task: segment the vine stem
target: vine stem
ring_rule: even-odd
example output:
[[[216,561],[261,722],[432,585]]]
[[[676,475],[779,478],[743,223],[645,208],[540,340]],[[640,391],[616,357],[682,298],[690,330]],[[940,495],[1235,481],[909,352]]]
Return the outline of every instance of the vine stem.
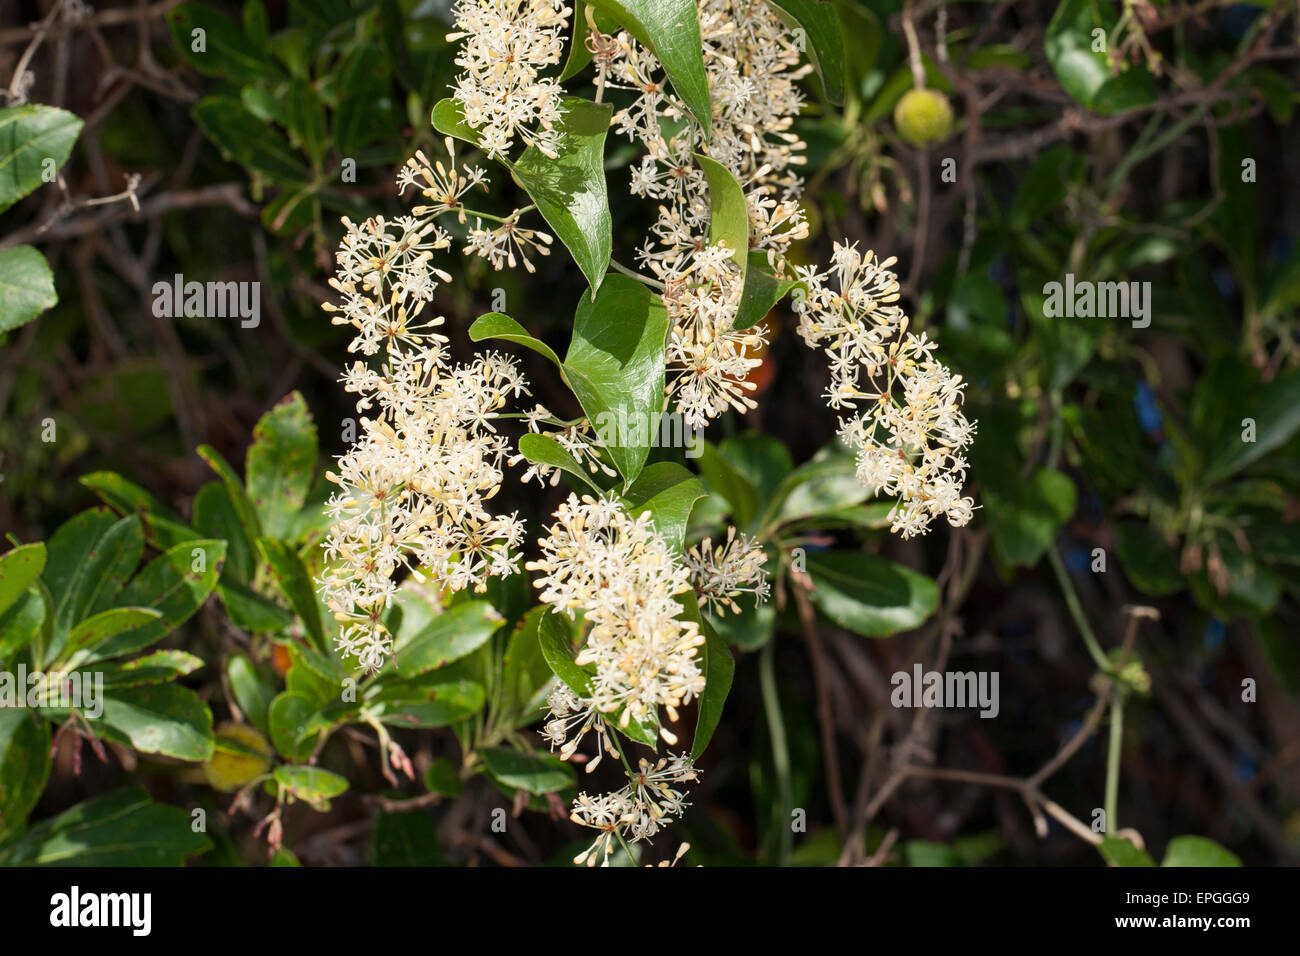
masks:
[[[787,865],[792,848],[792,832],[789,818],[791,810],[792,792],[790,763],[787,739],[777,691],[774,667],[774,640],[769,640],[761,650],[759,663],[761,692],[771,741],[774,771],[777,778],[781,813],[778,823],[780,836],[778,855],[778,864]]]
[[[663,291],[665,287],[663,283],[645,276],[623,265],[616,260],[610,259],[610,265],[613,269],[646,285],[659,291]]]
[[[1073,584],[1054,544],[1048,546],[1047,552],[1049,560],[1065,598],[1068,609],[1094,661],[1101,670],[1108,673],[1112,670],[1112,666],[1101,647],[1083,611]]]

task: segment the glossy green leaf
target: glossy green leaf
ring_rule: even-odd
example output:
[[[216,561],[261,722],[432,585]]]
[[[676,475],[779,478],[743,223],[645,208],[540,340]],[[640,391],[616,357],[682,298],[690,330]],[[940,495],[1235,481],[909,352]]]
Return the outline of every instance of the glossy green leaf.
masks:
[[[205,537],[225,540],[228,546],[225,573],[226,582],[245,584],[252,578],[260,556],[255,554],[252,542],[235,506],[229,489],[221,481],[213,481],[203,486],[195,496],[192,512],[192,522],[196,530]]]
[[[266,57],[237,24],[207,3],[189,2],[168,11],[166,17],[178,53],[190,65],[202,73],[241,83],[274,77],[279,73],[273,61]]]
[[[196,451],[220,479],[227,493],[230,503],[236,514],[248,541],[255,541],[264,534],[257,513],[245,490],[242,480],[234,469],[217,450],[208,445],[200,445]]]
[[[665,370],[665,346],[670,322],[661,299],[635,279],[615,274],[606,278],[593,302],[585,294],[577,307],[571,344],[564,363],[568,378],[584,410],[598,434],[614,439],[605,441],[611,457],[626,481],[634,480],[648,457],[651,438],[656,434],[663,401]]]
[[[151,542],[161,549],[169,548],[182,542],[201,537],[197,531],[191,527],[177,514],[144,489],[113,472],[96,472],[81,476],[80,483],[94,492],[108,505],[123,515],[137,515],[143,520]]]
[[[1120,867],[1146,867],[1155,866],[1154,861],[1146,851],[1139,848],[1131,841],[1125,838],[1105,837],[1098,846],[1099,851],[1105,860],[1113,866]]]
[[[732,261],[739,272],[743,284],[749,261],[749,217],[748,206],[743,189],[732,173],[720,163],[704,155],[696,154],[694,158],[704,171],[708,183],[711,210],[710,227],[710,242],[715,245],[721,245],[733,251]]]
[[[1105,114],[1144,105],[1154,99],[1155,91],[1151,78],[1144,68],[1137,67],[1125,72],[1113,73],[1104,51],[1094,51],[1094,31],[1099,29],[1108,35],[1116,20],[1111,4],[1094,0],[1062,0],[1048,25],[1044,40],[1046,58],[1066,92],[1083,106]]]
[[[236,97],[206,96],[193,107],[192,114],[195,122],[224,155],[248,169],[262,174],[279,184],[305,184],[311,181],[311,172],[298,153],[290,147],[282,133],[274,127],[258,119]]]
[[[46,563],[47,553],[45,543],[37,542],[16,547],[0,556],[0,614],[14,605],[31,584],[40,577]]]
[[[525,328],[505,313],[491,312],[480,316],[469,328],[468,335],[472,341],[478,342],[490,339],[495,339],[507,341],[522,345],[541,355],[557,366],[563,375],[563,366],[559,358],[551,348],[540,340],[528,334]]]
[[[270,734],[269,717],[270,705],[275,696],[275,689],[246,655],[236,653],[228,660],[226,669],[227,681],[235,701],[249,723],[265,734]]]
[[[20,199],[53,179],[47,178],[48,160],[52,160],[55,172],[66,163],[83,125],[83,121],[70,112],[50,106],[35,104],[24,104],[0,109],[0,214]],[[0,331],[7,327],[2,320],[8,308],[0,310]],[[34,253],[32,247],[19,247]]]
[[[248,450],[245,470],[248,495],[260,519],[263,534],[269,537],[289,539],[294,518],[303,507],[317,466],[317,435],[315,425],[302,395],[295,390],[259,419],[253,431],[253,441]]]
[[[48,779],[51,768],[49,723],[35,711],[24,707],[0,708],[0,839],[21,829],[27,817],[38,801]],[[25,688],[18,691],[25,694]]]
[[[802,43],[821,77],[826,96],[834,104],[842,103],[844,90],[845,50],[842,26],[834,6],[821,0],[767,0],[791,26],[802,31],[802,36],[797,36],[797,44]]]
[[[43,255],[32,246],[17,246],[0,250],[0,333],[8,332],[28,322],[56,304],[58,300],[53,274]]]
[[[121,733],[135,750],[194,762],[207,761],[213,753],[212,715],[207,705],[190,689],[172,684],[116,689],[104,695],[102,724]]]
[[[661,63],[676,93],[703,128],[706,140],[711,136],[712,109],[707,77],[703,60],[703,48],[696,0],[586,0],[590,5],[623,26],[641,43],[651,49]]]
[[[820,551],[807,553],[807,571],[815,586],[809,596],[820,611],[837,624],[864,637],[882,637],[919,626],[933,613],[937,605],[938,588],[932,579],[878,555],[851,551]]]
[[[189,856],[206,851],[212,845],[205,835],[193,831],[189,814],[185,809],[153,803],[142,787],[128,787],[82,802],[53,818],[39,823],[0,856],[6,864],[25,866],[180,866]]]
[[[102,672],[105,690],[144,686],[168,682],[190,674],[202,667],[204,662],[201,658],[182,650],[161,650],[124,662],[112,662],[96,666],[95,670]]]
[[[303,624],[317,648],[324,650],[328,647],[323,628],[312,579],[297,551],[285,541],[272,538],[261,538],[258,542],[258,547],[269,565],[276,582]]]
[[[482,750],[480,754],[489,772],[503,786],[536,795],[556,792],[575,785],[576,779],[573,768],[566,762],[548,754],[528,753],[505,747],[492,747]]]
[[[502,624],[501,615],[486,601],[469,601],[448,608],[397,650],[393,660],[394,667],[393,674],[408,678],[442,667],[469,654],[485,643]]]
[[[518,444],[519,452],[530,462],[556,468],[575,477],[593,491],[601,491],[586,468],[575,459],[556,439],[546,435],[528,433],[520,437]]]
[[[725,703],[734,678],[735,662],[727,645],[706,620],[700,620],[701,630],[707,640],[699,652],[703,656],[702,667],[706,680],[705,688],[697,703],[697,719],[691,752],[692,760],[698,760],[707,747],[721,719]]]
[[[77,654],[77,664],[84,664],[118,657],[152,645],[190,618],[210,595],[220,574],[226,546],[224,541],[197,539],[179,544],[165,552],[145,567],[121,593],[118,604],[124,607],[154,608],[161,613],[161,617],[137,628],[117,634],[100,643]],[[202,552],[203,570],[193,570],[200,556],[195,552]]]
[[[1161,867],[1242,867],[1242,861],[1233,853],[1214,841],[1204,837],[1192,835],[1174,837],[1168,844],[1164,858],[1161,863]]]
[[[563,113],[556,127],[560,135],[556,158],[549,157],[533,146],[528,147],[513,165],[512,172],[556,235],[570,251],[594,292],[599,289],[609,265],[612,249],[612,227],[604,169],[604,147],[612,113],[612,105],[594,103],[575,97],[565,97],[561,106]]]
[[[329,801],[347,791],[348,787],[347,779],[337,774],[319,767],[303,766],[281,766],[275,768],[273,772],[275,780],[293,798],[306,802],[319,812],[329,809]]]
[[[646,512],[650,512],[656,529],[679,554],[683,551],[685,530],[695,502],[706,495],[706,490],[697,478],[681,465],[674,462],[657,462],[646,467],[622,496],[630,513],[634,517]]]
[[[268,710],[268,721],[271,739],[277,751],[289,760],[306,760],[312,751],[311,740],[304,740],[311,720],[318,709],[310,698],[290,692],[282,692],[273,699]]]
[[[742,297],[734,324],[735,329],[748,329],[764,319],[776,304],[801,283],[792,276],[780,278],[773,274],[768,262],[767,253],[762,250],[750,250],[748,254],[748,263]]]
[[[84,648],[90,648],[118,634],[138,628],[160,619],[163,615],[153,608],[139,607],[119,607],[104,611],[83,620],[70,631],[61,653],[67,658]]]
[[[1233,401],[1241,414],[1233,414],[1227,428],[1207,451],[1210,457],[1201,479],[1208,484],[1218,482],[1236,473],[1289,441],[1300,429],[1300,370],[1293,370],[1279,375],[1272,381]],[[1244,421],[1247,417],[1254,422],[1254,440],[1247,442]]]

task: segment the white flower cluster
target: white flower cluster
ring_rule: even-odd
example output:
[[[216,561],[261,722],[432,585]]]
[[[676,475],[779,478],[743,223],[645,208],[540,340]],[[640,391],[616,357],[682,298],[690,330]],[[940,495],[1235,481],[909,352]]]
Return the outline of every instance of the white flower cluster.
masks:
[[[489,180],[483,169],[469,165],[457,170],[454,141],[449,136],[444,141],[449,158],[447,167],[440,161],[431,163],[421,150],[409,159],[398,173],[397,181],[401,195],[409,186],[416,189],[431,203],[413,207],[415,216],[432,218],[452,212],[462,226],[467,225],[469,215],[474,215],[474,224],[469,230],[462,250],[466,255],[475,254],[487,260],[494,270],[512,268],[521,263],[530,274],[535,271],[530,255],[549,255],[553,237],[543,231],[525,228],[519,223],[525,209],[517,209],[504,217],[467,209],[462,199],[476,186],[486,190]],[[448,234],[438,231],[447,246],[450,242]],[[495,226],[484,226],[484,219],[497,222]]]
[[[820,348],[829,356],[832,380],[827,396],[830,407],[854,410],[853,417],[841,418],[841,438],[857,452],[857,476],[879,493],[899,498],[892,512],[892,530],[905,538],[926,532],[932,519],[943,515],[954,527],[968,524],[975,506],[972,498],[961,496],[968,463],[961,453],[973,438],[976,428],[962,413],[964,383],[932,357],[936,343],[908,331],[909,320],[898,305],[898,280],[889,269],[895,260],[878,261],[872,252],[861,254],[853,243],[835,245],[831,269],[822,274],[811,266],[798,271],[807,288],[798,330],[808,347]]]
[[[449,41],[462,41],[454,63],[463,70],[455,82],[453,98],[461,107],[466,121],[477,130],[480,142],[491,158],[507,155],[516,138],[554,158],[559,136],[554,126],[560,120],[562,89],[554,78],[540,76],[543,70],[561,63],[564,33],[571,10],[560,0],[457,0],[452,10],[456,29],[445,38]]]
[[[804,184],[794,170],[805,161],[804,144],[791,129],[804,99],[797,82],[812,69],[802,59],[795,35],[767,4],[743,0],[699,0],[704,59],[713,113],[711,141],[671,88],[656,57],[625,32],[596,44],[599,85],[635,92],[635,101],[614,115],[617,131],[642,144],[647,152],[631,173],[631,193],[660,202],[658,217],[637,259],[665,282],[664,299],[675,319],[670,359],[679,409],[691,424],[702,425],[731,407],[743,413],[755,405],[744,393],[754,387],[744,380],[761,360],[754,356],[765,340],[765,328],[732,331],[741,295],[738,281],[727,282],[716,261],[694,264],[692,260],[717,256],[717,247],[709,248],[710,200],[706,177],[692,156],[702,152],[731,170],[745,191],[749,214],[749,247],[768,250],[770,264],[780,274],[785,268],[783,257],[791,242],[807,236],[807,224],[798,199]],[[739,275],[733,256],[748,256],[749,249],[725,250],[732,272]]]
[[[676,373],[668,391],[677,395],[678,408],[688,428],[701,428],[731,407],[743,414],[757,405],[746,393],[756,388],[747,378],[762,360],[754,356],[767,343],[765,326],[736,331],[733,327],[743,289],[740,272],[733,262],[732,251],[715,244],[686,259],[686,265],[659,272],[665,284],[664,300],[672,325],[666,353],[667,369]]]
[[[663,828],[682,815],[688,804],[680,784],[695,781],[699,774],[687,756],[670,754],[653,763],[642,757],[626,788],[596,796],[580,793],[574,801],[571,818],[575,823],[599,831],[594,843],[574,859],[575,864],[595,866],[599,857],[601,866],[607,866],[616,842],[635,843],[651,839]]]
[[[714,547],[711,538],[707,537],[698,545],[687,550],[684,559],[702,608],[706,606],[714,613],[723,614],[729,609],[733,614],[741,614],[741,609],[734,599],[744,593],[754,593],[756,605],[763,603],[769,595],[770,589],[765,568],[766,556],[758,540],[737,532],[735,528],[728,526],[727,541]]]
[[[499,490],[507,447],[491,423],[509,398],[527,393],[526,383],[512,359],[496,353],[481,354],[468,364],[451,366],[438,328],[444,319],[421,317],[439,282],[450,277],[430,265],[433,251],[449,244],[435,225],[404,217],[390,222],[377,217],[358,224],[344,220],[347,231],[337,254],[338,270],[330,284],[343,296],[341,304],[325,303],[334,323],[351,325],[357,331],[349,350],[380,358],[378,369],[358,360],[344,375],[345,388],[357,394],[361,436],[327,477],[339,487],[327,504],[333,522],[325,547],[328,566],[319,583],[322,595],[341,627],[335,646],[369,672],[381,667],[393,643],[381,620],[395,591],[394,575],[403,567],[446,588],[485,590],[487,578],[516,572],[523,525],[514,515],[493,515],[485,505]]]
[[[571,496],[557,510],[547,535],[538,542],[543,557],[525,564],[528,570],[543,572],[534,582],[542,601],[571,618],[581,609],[590,628],[586,643],[575,659],[579,666],[595,665],[590,704],[603,716],[618,713],[621,726],[654,720],[661,705],[675,722],[678,708],[703,691],[705,681],[696,657],[696,648],[705,642],[696,622],[677,620],[681,607],[673,596],[691,590],[688,572],[678,562],[672,549],[655,529],[648,512],[632,519],[616,496]],[[659,732],[671,745],[677,739],[665,726]]]

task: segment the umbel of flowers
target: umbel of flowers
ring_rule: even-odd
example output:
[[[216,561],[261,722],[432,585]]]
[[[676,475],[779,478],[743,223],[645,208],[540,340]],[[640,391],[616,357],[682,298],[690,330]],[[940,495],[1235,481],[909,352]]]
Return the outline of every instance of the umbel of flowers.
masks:
[[[735,329],[744,287],[737,257],[760,250],[775,277],[797,277],[803,288],[798,333],[830,360],[829,406],[841,411],[840,436],[856,451],[858,477],[879,493],[894,497],[893,530],[905,537],[925,532],[935,517],[963,526],[975,504],[961,494],[973,425],[962,415],[962,382],[934,358],[935,343],[908,330],[892,263],[838,244],[828,270],[789,267],[785,253],[809,232],[800,200],[805,146],[793,129],[804,98],[798,82],[811,71],[792,29],[763,1],[699,0],[698,10],[712,119],[710,136],[675,92],[655,54],[626,30],[605,35],[587,9],[586,30],[598,97],[616,99],[611,128],[641,147],[630,168],[630,195],[658,207],[651,233],[635,255],[642,280],[660,294],[669,318],[664,402],[698,427],[731,409],[743,414],[754,407],[749,378],[768,333],[764,326]],[[502,215],[472,208],[472,194],[489,185],[484,169],[458,163],[449,138],[445,162],[417,152],[397,174],[398,188],[419,195],[410,217],[348,221],[331,283],[340,299],[324,306],[335,322],[355,329],[343,386],[358,396],[361,436],[337,464],[322,595],[339,623],[336,648],[371,672],[383,666],[393,644],[383,622],[400,577],[406,572],[451,593],[519,572],[526,531],[517,516],[495,504],[508,466],[522,460],[496,428],[503,415],[525,419],[529,431],[551,436],[590,472],[617,477],[589,421],[561,421],[543,406],[511,410],[530,390],[513,359],[492,351],[453,365],[431,301],[450,276],[433,262],[454,243],[439,221],[455,220],[464,254],[481,256],[493,269],[533,268],[531,258],[551,252],[552,236],[522,222],[531,206]],[[705,689],[699,623],[684,618],[679,598],[692,595],[709,614],[739,613],[738,596],[766,599],[768,588],[761,545],[731,527],[722,545],[707,539],[681,555],[644,514],[633,515],[615,492],[565,499],[533,548],[541,555],[523,565],[551,612],[582,623],[585,638],[573,661],[592,675],[585,694],[557,682],[542,737],[565,760],[594,738],[591,772],[606,754],[621,761],[628,783],[614,792],[576,797],[571,818],[598,835],[576,862],[608,864],[612,850],[652,838],[687,807],[684,787],[699,776],[687,755],[671,754],[631,764],[619,735],[633,722],[655,726],[669,748],[679,743],[669,724]],[[460,70],[451,94],[487,157],[507,162],[527,147],[553,159],[561,148],[562,88],[557,78],[574,12],[560,0],[457,0],[453,9]],[[698,154],[723,165],[742,187],[748,214],[749,250],[730,249],[711,238],[711,194]],[[560,470],[531,461],[521,478],[557,484]]]

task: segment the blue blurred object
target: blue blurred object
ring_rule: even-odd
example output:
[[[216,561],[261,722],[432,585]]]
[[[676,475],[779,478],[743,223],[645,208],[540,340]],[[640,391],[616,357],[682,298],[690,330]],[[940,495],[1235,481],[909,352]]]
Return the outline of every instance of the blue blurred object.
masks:
[[[1220,12],[1218,22],[1229,38],[1236,39],[1242,38],[1255,20],[1263,13],[1263,9],[1259,6],[1251,4],[1236,4]]]
[[[1223,267],[1219,267],[1212,270],[1211,277],[1222,298],[1229,299],[1236,294],[1236,284],[1235,277],[1229,269]]]
[[[1203,647],[1207,650],[1217,650],[1224,644],[1226,633],[1226,627],[1223,620],[1216,617],[1209,620],[1206,625],[1203,635]]]
[[[1163,424],[1163,419],[1157,404],[1154,392],[1146,382],[1139,382],[1136,388],[1134,396],[1134,404],[1141,428],[1149,435],[1161,431]]]
[[[1091,573],[1091,553],[1085,548],[1077,544],[1069,547],[1065,552],[1065,563],[1070,572],[1077,574]]]

